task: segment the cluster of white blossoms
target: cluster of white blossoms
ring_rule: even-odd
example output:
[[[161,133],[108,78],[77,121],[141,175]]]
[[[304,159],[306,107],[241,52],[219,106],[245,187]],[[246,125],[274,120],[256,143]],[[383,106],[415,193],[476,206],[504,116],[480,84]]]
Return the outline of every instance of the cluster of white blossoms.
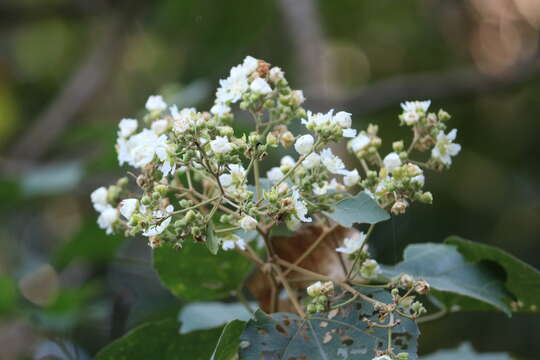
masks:
[[[100,214],[98,223],[107,233],[120,232],[131,235],[140,234],[149,238],[150,246],[155,247],[168,242],[179,248],[186,241],[205,242],[217,238],[223,250],[249,250],[249,243],[242,234],[255,231],[262,233],[279,224],[284,224],[294,231],[303,224],[316,221],[337,202],[358,191],[366,191],[382,207],[402,214],[412,201],[431,202],[431,193],[422,191],[425,184],[424,169],[444,169],[461,148],[455,143],[456,130],[445,133],[445,122],[450,117],[446,112],[428,113],[430,102],[409,102],[402,104],[401,123],[413,129],[414,138],[409,148],[405,149],[404,141],[394,142],[390,153],[383,157],[378,154],[383,143],[377,134],[378,128],[373,125],[358,133],[352,126],[352,115],[345,111],[314,113],[303,108],[304,96],[301,90],[291,89],[282,70],[258,59],[248,56],[242,63],[232,68],[225,79],[220,80],[214,103],[209,112],[168,104],[160,95],[150,96],[146,104],[147,114],[141,119],[124,119],[120,121],[116,146],[119,164],[138,169],[136,184],[129,189],[125,180],[108,188],[99,188],[90,196],[95,208]],[[253,131],[237,135],[232,125],[239,110],[245,111],[253,116]],[[348,139],[347,149],[359,159],[360,168],[347,168],[335,145],[344,138]],[[348,239],[336,250],[344,255],[367,254],[361,239]],[[372,278],[378,275],[378,264],[363,255],[360,270],[362,277]],[[431,148],[431,157],[423,162],[410,159],[412,150],[425,151]],[[290,154],[281,157],[278,166],[269,166],[273,151],[278,152],[280,148]],[[294,135],[287,127],[292,122],[305,126],[306,133]]]

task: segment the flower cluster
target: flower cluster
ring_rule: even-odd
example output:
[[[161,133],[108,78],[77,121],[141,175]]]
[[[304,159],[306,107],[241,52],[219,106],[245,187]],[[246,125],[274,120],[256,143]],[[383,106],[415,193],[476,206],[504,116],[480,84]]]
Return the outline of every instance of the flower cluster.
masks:
[[[424,169],[440,170],[451,165],[451,157],[459,153],[460,145],[454,144],[456,129],[446,133],[445,122],[450,118],[446,112],[428,113],[430,102],[409,102],[402,104],[401,124],[412,127],[414,138],[407,150],[402,140],[392,143],[392,151],[383,158],[379,153],[382,143],[376,126],[371,125],[358,133],[352,126],[352,118],[349,112],[331,110],[326,113],[313,113],[301,107],[305,100],[302,91],[290,88],[283,70],[248,55],[242,63],[232,68],[225,79],[220,80],[214,104],[208,112],[169,104],[160,95],[150,96],[146,104],[147,114],[140,120],[126,118],[120,121],[116,146],[119,164],[138,169],[135,186],[128,188],[125,179],[108,189],[101,187],[90,196],[99,215],[98,223],[107,233],[120,232],[131,235],[140,234],[147,237],[152,248],[167,242],[179,247],[186,241],[206,242],[217,238],[223,250],[251,251],[247,234],[256,231],[261,235],[277,224],[284,224],[294,231],[304,223],[317,221],[338,202],[361,190],[369,194],[383,207],[397,214],[403,213],[412,201],[432,202],[432,194],[423,190],[425,183]],[[377,263],[368,257],[363,233],[360,239],[347,239],[337,251],[359,259],[358,264],[361,277],[375,278],[379,271]],[[347,148],[360,160],[360,169],[347,168],[335,144],[345,138],[349,139]],[[238,135],[232,126],[238,111],[245,111],[253,117],[253,131]],[[430,149],[431,157],[423,162],[410,159],[412,151],[424,152]],[[273,167],[266,165],[280,149],[290,152]],[[293,122],[305,126],[306,133],[295,135],[287,128]]]

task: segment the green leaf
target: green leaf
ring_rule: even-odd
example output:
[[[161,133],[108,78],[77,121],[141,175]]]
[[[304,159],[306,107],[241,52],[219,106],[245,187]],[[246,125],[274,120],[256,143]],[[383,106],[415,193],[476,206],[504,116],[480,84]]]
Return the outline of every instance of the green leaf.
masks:
[[[223,251],[217,256],[212,255],[203,244],[188,242],[181,248],[175,249],[168,245],[155,249],[153,253],[153,265],[164,285],[176,296],[189,301],[195,301],[216,300],[229,296],[231,291],[236,289],[243,280],[250,266],[249,261],[234,251]]]
[[[418,279],[426,280],[433,289],[460,295],[481,301],[501,310],[510,316],[511,312],[507,304],[511,296],[505,288],[503,283],[490,267],[485,264],[468,262],[458,251],[454,246],[443,244],[426,243],[409,245],[404,251],[404,261],[394,266],[382,266],[384,276],[393,277],[402,274],[408,274]]]
[[[498,248],[460,238],[461,237],[453,236],[445,240],[446,243],[457,247],[458,251],[465,256],[467,260],[475,262],[484,261],[491,261],[495,262],[504,268],[506,275],[506,279],[505,283],[506,287],[514,296],[514,304],[520,303],[520,306],[513,306],[513,311],[522,312],[532,312],[536,313],[540,312],[540,271],[536,269],[504,251]]]
[[[215,235],[214,228],[214,226],[210,222],[207,227],[206,241],[205,242],[208,249],[213,255],[216,255],[219,249],[220,242],[219,238]]]
[[[94,360],[134,360],[163,359],[172,360],[176,359],[205,360],[209,359],[212,353],[213,346],[218,339],[221,332],[221,328],[193,332],[182,335],[178,334],[179,323],[174,319],[167,319],[159,321],[146,323],[132,330],[121,338],[108,345],[97,354]]]
[[[467,343],[463,343],[459,348],[450,350],[441,350],[429,355],[421,357],[421,360],[486,360],[511,360],[510,355],[503,353],[490,353],[480,354],[474,351],[471,345]]]
[[[240,337],[244,330],[246,325],[246,322],[239,320],[235,320],[226,324],[221,334],[213,354],[210,360],[231,360],[238,352],[240,341]]]
[[[375,327],[369,328],[364,318],[380,323],[378,317],[379,313],[375,311],[372,303],[364,300],[356,300],[333,311],[323,314],[316,314],[303,320],[293,313],[276,313],[268,315],[259,310],[254,315],[254,319],[249,321],[240,339],[247,345],[240,350],[240,359],[254,360],[263,358],[268,360],[279,359],[308,359],[312,360],[350,358],[361,360],[372,360],[376,349],[383,350],[387,348],[387,341],[388,329]],[[409,360],[417,360],[417,339],[419,332],[416,323],[406,318],[395,316],[401,323],[392,329],[393,336],[392,341],[395,352],[409,352]],[[357,288],[363,293],[385,303],[391,303],[392,299],[389,293],[383,289]],[[340,301],[346,301],[351,295],[347,295]]]
[[[181,333],[186,333],[195,330],[206,329],[221,326],[233,320],[242,320],[247,321],[251,315],[242,303],[205,302],[195,302],[186,304],[181,310],[180,313],[179,318],[182,324]],[[250,305],[256,306],[256,304],[254,303]]]
[[[378,205],[376,201],[372,199],[369,195],[364,192],[361,192],[354,196],[341,201],[336,204],[334,212],[326,212],[325,214],[343,226],[347,227],[351,227],[356,223],[364,223],[373,224],[390,219],[390,216],[387,212]]]

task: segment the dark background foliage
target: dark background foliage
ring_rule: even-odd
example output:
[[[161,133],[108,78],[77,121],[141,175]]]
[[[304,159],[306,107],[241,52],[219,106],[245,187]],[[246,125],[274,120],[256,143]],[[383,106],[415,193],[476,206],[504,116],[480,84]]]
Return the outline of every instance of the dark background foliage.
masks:
[[[0,3],[0,350],[2,359],[39,358],[50,353],[84,359],[143,320],[174,316],[182,304],[160,286],[149,264],[149,250],[142,239],[127,240],[105,235],[96,225],[88,194],[97,186],[113,182],[120,174],[113,148],[117,123],[123,117],[135,117],[141,113],[147,96],[158,92],[179,106],[209,107],[217,80],[248,54],[283,67],[293,87],[306,89],[307,106],[316,110],[336,109],[352,111],[357,129],[378,122],[387,152],[393,140],[410,134],[397,126],[400,100],[433,98],[433,108],[443,108],[454,116],[451,125],[459,128],[458,141],[464,147],[450,173],[429,174],[426,185],[436,196],[433,206],[416,205],[404,216],[396,217],[375,231],[373,248],[382,263],[399,262],[403,248],[411,242],[438,242],[452,234],[501,247],[532,265],[540,268],[538,235],[540,228],[539,189],[540,168],[538,138],[540,131],[540,58],[539,53],[540,3],[534,0],[418,0],[412,1],[304,0],[197,0],[122,1],[90,0],[5,0]],[[520,314],[508,319],[501,313],[462,313],[422,326],[421,353],[470,341],[482,351],[509,351],[524,358],[538,358],[540,325],[536,317]],[[240,118],[237,129],[249,129],[249,122]]]

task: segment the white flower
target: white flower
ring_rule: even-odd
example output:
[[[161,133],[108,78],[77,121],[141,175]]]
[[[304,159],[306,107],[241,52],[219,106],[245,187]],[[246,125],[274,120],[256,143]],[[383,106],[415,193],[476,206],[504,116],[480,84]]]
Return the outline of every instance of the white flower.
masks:
[[[416,124],[419,120],[420,118],[420,114],[418,112],[414,111],[407,111],[402,114],[403,120],[408,126]]]
[[[284,175],[280,168],[278,167],[272,167],[267,173],[267,178],[272,182],[278,182]]]
[[[101,211],[101,213],[97,220],[99,227],[106,230],[106,234],[110,234],[114,233],[112,228],[114,224],[118,219],[118,210],[114,208],[109,205]]]
[[[170,215],[174,210],[173,205],[168,205],[164,211],[160,210],[153,211],[153,217],[156,221],[156,224],[150,225],[147,230],[143,232],[143,236],[148,236],[146,237],[155,236],[161,234],[169,225],[172,219]],[[162,218],[167,217],[164,219]]]
[[[231,151],[232,150],[232,146],[227,137],[223,136],[217,136],[214,140],[210,141],[210,146],[213,152],[216,153],[226,153]]]
[[[154,121],[151,126],[151,130],[157,135],[159,135],[166,131],[168,127],[168,121],[164,119],[161,119]]]
[[[320,295],[323,287],[323,284],[319,281],[318,281],[307,287],[307,293],[308,295],[313,297],[318,296]]]
[[[334,115],[333,119],[340,127],[345,128],[350,128],[352,124],[351,113],[345,112],[346,111],[341,111]]]
[[[395,169],[401,166],[401,160],[398,154],[394,152],[390,153],[383,159],[384,167],[388,169],[389,172],[391,172]]]
[[[455,156],[459,153],[461,149],[461,145],[453,143],[457,135],[457,129],[452,129],[449,133],[445,135],[443,131],[440,131],[436,139],[437,141],[434,148],[432,150],[432,158],[440,162],[445,165],[451,165],[452,161],[451,157]]]
[[[158,95],[153,95],[155,96],[150,96],[147,101],[145,106],[148,111],[161,111],[166,109],[167,105],[163,99],[162,96]]]
[[[294,146],[296,151],[300,154],[305,155],[309,153],[313,148],[314,143],[314,139],[311,135],[307,134],[302,136],[297,139]]]
[[[302,166],[307,169],[311,169],[319,165],[321,161],[320,157],[321,156],[316,153],[312,153],[306,157],[302,163]]]
[[[179,111],[176,105],[174,105],[169,108],[171,115],[173,119],[173,128],[175,132],[179,133],[183,133],[191,128],[197,124],[197,119],[198,115],[195,108],[185,108]]]
[[[338,182],[337,181],[335,178],[333,178],[328,185],[328,190],[334,190],[341,191],[345,191],[346,189],[343,185]]]
[[[354,186],[359,182],[360,178],[360,176],[357,170],[355,168],[354,170],[350,171],[344,176],[343,181],[343,182],[346,187],[350,187]]]
[[[242,229],[247,232],[251,231],[255,229],[258,223],[257,220],[252,217],[248,215],[246,215],[240,220],[239,224]]]
[[[363,132],[362,131],[359,135],[352,139],[349,143],[349,145],[353,151],[353,152],[357,152],[364,149],[369,145],[371,141],[369,137]]]
[[[125,118],[127,119],[122,119],[119,123],[119,129],[118,136],[123,137],[127,137],[131,135],[137,129],[138,125],[138,124],[137,120],[133,119],[129,119]]]
[[[425,179],[424,175],[418,175],[411,178],[412,183],[413,182],[417,182],[416,183],[420,184],[421,187],[423,187],[425,183]]]
[[[339,252],[347,254],[352,254],[358,251],[362,246],[365,240],[366,235],[362,232],[361,231],[358,238],[345,238],[343,244],[343,246],[341,247],[336,248],[336,251]]]
[[[222,249],[226,251],[228,250],[232,250],[236,247],[240,248],[241,250],[245,250],[246,248],[246,242],[242,239],[241,238],[236,236],[234,239],[223,239],[222,245]]]
[[[227,174],[227,173],[219,176],[219,180],[222,186],[227,187],[231,186],[232,184],[232,178],[231,174]]]
[[[304,103],[306,99],[305,98],[302,90],[293,90],[291,93],[291,97],[293,105],[295,105],[299,106],[303,103]]]
[[[372,359],[373,360],[392,360],[392,358],[388,355],[381,355],[383,356],[379,356]]]
[[[296,163],[296,162],[292,156],[289,155],[283,156],[280,161],[280,165],[286,167],[293,167]]]
[[[401,103],[401,106],[404,112],[415,112],[426,113],[431,103],[430,99],[425,101],[407,101],[403,103]]]
[[[242,67],[246,74],[247,75],[251,74],[254,71],[258,68],[258,60],[255,58],[251,56],[246,56],[243,61]]]
[[[294,206],[296,213],[296,217],[302,221],[305,222],[310,222],[312,221],[311,217],[306,217],[306,216],[308,212],[307,208],[303,201],[301,199],[300,193],[295,188],[292,193],[292,197]]]
[[[319,113],[315,113],[315,114],[310,111],[307,112],[307,119],[301,119],[301,123],[305,125],[309,130],[316,131],[326,130],[328,128],[332,125],[333,115],[333,110],[330,110],[327,114]]]
[[[230,187],[234,184],[241,185],[245,179],[246,171],[242,165],[236,164],[229,164],[228,166],[230,173],[225,173],[219,176],[220,184],[226,188]],[[232,190],[234,189],[229,189]]]
[[[253,92],[265,95],[271,92],[272,90],[268,83],[264,79],[260,78],[257,78],[251,82],[250,88]]]
[[[327,193],[328,189],[328,182],[325,181],[321,187],[318,183],[316,183],[313,185],[313,193],[318,196],[324,195]]]
[[[357,132],[357,130],[351,128],[347,128],[342,130],[342,136],[348,138],[354,138],[356,136]]]
[[[125,199],[120,202],[120,206],[119,208],[120,212],[126,219],[130,220],[133,214],[136,210],[139,204],[138,199],[132,198],[128,198],[130,199]]]
[[[128,141],[125,143],[119,141],[118,146],[119,159],[121,166],[124,161],[137,168],[144,167],[152,161],[156,154],[163,161],[166,157],[169,146],[166,135],[159,136],[149,129],[143,129],[141,132],[130,137]]]
[[[210,110],[212,114],[216,115],[221,117],[231,112],[231,108],[227,105],[223,103],[216,103]]]
[[[274,67],[270,69],[269,74],[269,78],[273,83],[277,83],[283,79],[284,77],[284,72],[278,67]]]
[[[377,277],[381,272],[380,266],[378,264],[376,260],[372,259],[368,259],[363,262],[359,272],[361,276],[368,279]]]
[[[341,174],[346,175],[348,170],[345,170],[345,166],[342,160],[337,156],[335,156],[330,148],[327,148],[321,151],[321,160],[324,166],[332,173],[337,174]]]
[[[220,81],[220,86],[216,93],[216,102],[221,103],[226,103],[230,102],[234,103],[241,99],[242,95],[248,90],[249,86],[247,76],[248,74],[246,70],[243,66],[239,65],[231,69],[230,74],[228,78]]]
[[[91,193],[91,200],[93,204],[93,207],[99,212],[101,212],[106,209],[109,205],[107,199],[108,192],[106,188],[104,187],[99,187]]]

